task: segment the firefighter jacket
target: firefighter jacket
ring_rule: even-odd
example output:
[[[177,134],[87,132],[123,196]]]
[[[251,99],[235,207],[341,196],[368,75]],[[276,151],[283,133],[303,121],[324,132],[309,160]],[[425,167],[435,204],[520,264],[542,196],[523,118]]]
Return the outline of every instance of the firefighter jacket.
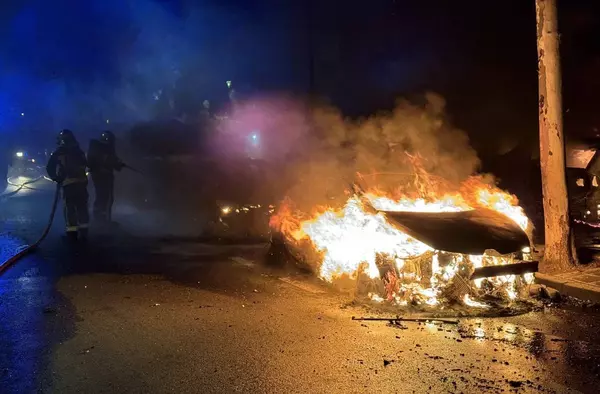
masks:
[[[84,153],[78,145],[64,145],[58,147],[52,154],[46,168],[48,175],[53,181],[60,183],[64,186],[75,183],[82,182],[87,182],[87,177],[86,173],[87,161]]]
[[[120,171],[124,166],[124,164],[116,154],[114,147],[110,145],[101,143],[96,140],[92,140],[89,147],[87,159],[91,174],[106,175],[113,175],[113,171]]]

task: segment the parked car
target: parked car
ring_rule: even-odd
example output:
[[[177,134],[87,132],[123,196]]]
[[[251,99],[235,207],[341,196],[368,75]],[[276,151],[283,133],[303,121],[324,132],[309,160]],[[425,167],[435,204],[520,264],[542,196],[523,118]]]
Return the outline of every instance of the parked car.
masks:
[[[20,148],[17,149],[12,152],[11,163],[12,170],[11,173],[13,176],[36,177],[44,175],[43,170],[48,159],[49,153],[47,150],[41,148],[29,147],[28,149]]]
[[[225,238],[269,237],[269,217],[278,198],[276,169],[272,163],[235,152],[225,152],[215,149],[208,137],[204,139],[198,136],[199,130],[190,125],[172,121],[141,125],[130,132],[128,148],[124,146],[122,158],[145,174],[141,176],[124,170],[117,179],[119,200],[127,200],[139,209],[167,212],[173,222],[184,223],[186,228],[195,227],[198,235]],[[171,141],[163,144],[157,141]]]

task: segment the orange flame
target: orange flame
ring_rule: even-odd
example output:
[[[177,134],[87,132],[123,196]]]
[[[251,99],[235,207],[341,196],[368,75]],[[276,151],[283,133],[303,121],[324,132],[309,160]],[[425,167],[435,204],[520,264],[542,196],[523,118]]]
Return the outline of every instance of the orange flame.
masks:
[[[405,303],[407,293],[410,298],[416,296],[428,305],[438,305],[440,294],[456,275],[461,265],[467,264],[473,268],[484,266],[511,263],[513,256],[470,256],[455,254],[449,263],[441,266],[438,260],[442,253],[409,236],[388,223],[384,212],[371,212],[356,195],[351,195],[342,209],[318,208],[310,216],[293,210],[293,201],[286,199],[271,220],[271,226],[281,232],[289,242],[296,244],[306,243],[321,256],[318,272],[321,278],[330,282],[344,275],[357,279],[361,272],[374,279],[381,276],[376,260],[379,255],[389,256],[395,263],[395,268],[401,277],[395,278],[385,277],[387,300],[393,299],[401,304]],[[386,193],[374,188],[363,195],[375,209],[387,211],[442,212],[466,211],[481,207],[492,209],[509,217],[524,230],[528,229],[529,221],[523,210],[518,204],[517,198],[483,182],[482,177],[471,177],[461,184],[456,192],[439,194],[423,186],[423,180],[417,182],[418,197],[413,198],[402,192]],[[511,300],[517,297],[517,279],[514,275],[488,279],[489,283]],[[425,256],[430,259],[431,276],[428,280],[405,266],[408,261]],[[481,307],[479,303],[466,294],[462,300],[464,304]],[[473,282],[474,289],[481,288],[483,279]],[[418,176],[425,177],[425,183],[431,182],[422,171]],[[383,300],[377,294],[372,299]],[[529,283],[532,278],[528,277],[523,280]],[[441,182],[435,186],[441,188]]]

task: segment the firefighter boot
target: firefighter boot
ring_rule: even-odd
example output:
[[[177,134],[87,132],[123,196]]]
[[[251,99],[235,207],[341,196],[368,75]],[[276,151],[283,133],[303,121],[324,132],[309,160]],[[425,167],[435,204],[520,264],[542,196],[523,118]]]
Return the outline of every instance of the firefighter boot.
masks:
[[[68,231],[64,237],[65,240],[70,243],[76,243],[78,240],[78,233],[74,231]]]
[[[82,242],[86,242],[88,239],[88,228],[80,228],[79,231],[79,238]]]

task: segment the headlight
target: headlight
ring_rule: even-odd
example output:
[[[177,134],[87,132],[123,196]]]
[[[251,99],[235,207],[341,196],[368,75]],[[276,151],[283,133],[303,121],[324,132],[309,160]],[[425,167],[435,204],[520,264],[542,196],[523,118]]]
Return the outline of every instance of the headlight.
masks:
[[[22,158],[24,156],[24,152],[18,151],[20,152],[16,152],[16,157]]]
[[[228,204],[223,203],[218,205],[218,207],[221,216],[226,216],[238,214],[249,214],[252,212],[260,210],[264,207],[259,204],[246,205]],[[273,208],[269,207],[269,209],[264,209],[271,213],[273,212]]]
[[[217,201],[216,203],[216,207],[218,210],[218,214],[223,217],[224,216],[228,216],[234,214],[237,210],[239,213],[239,210],[236,204],[229,201]]]

